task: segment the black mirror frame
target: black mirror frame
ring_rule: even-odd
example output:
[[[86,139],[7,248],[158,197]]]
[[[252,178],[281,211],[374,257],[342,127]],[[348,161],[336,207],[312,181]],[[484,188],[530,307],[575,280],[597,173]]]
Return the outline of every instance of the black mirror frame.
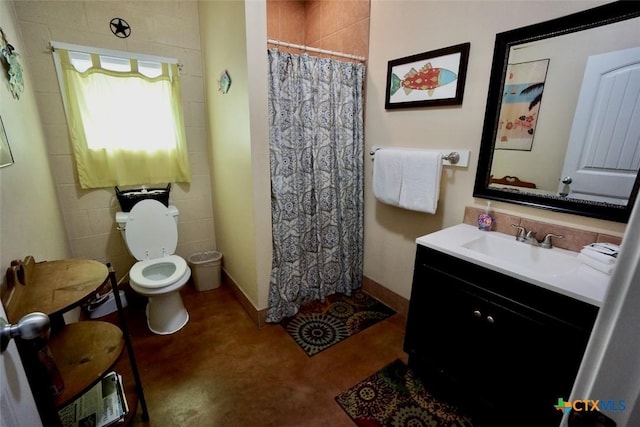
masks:
[[[624,223],[628,221],[640,187],[640,173],[637,175],[631,196],[626,206],[595,202],[571,200],[557,196],[547,196],[493,189],[489,187],[490,174],[497,129],[497,122],[501,106],[501,97],[509,53],[511,46],[584,30],[625,20],[640,17],[640,1],[628,1],[622,0],[562,17],[496,34],[493,60],[489,84],[483,129],[473,196],[477,197],[595,218]]]

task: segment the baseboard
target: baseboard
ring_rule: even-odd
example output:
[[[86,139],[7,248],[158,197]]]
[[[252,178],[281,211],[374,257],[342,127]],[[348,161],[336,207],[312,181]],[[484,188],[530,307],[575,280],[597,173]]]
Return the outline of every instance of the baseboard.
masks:
[[[399,314],[406,318],[408,313],[409,301],[366,276],[363,276],[363,284],[362,288],[369,294],[395,310]],[[233,279],[222,268],[222,282],[230,287],[248,315],[259,328],[267,325],[267,309],[258,310],[252,303]]]
[[[267,323],[266,319],[267,315],[267,309],[258,310],[248,298],[234,280],[228,275],[224,269],[222,269],[222,282],[229,286],[248,315],[259,328],[265,326]]]
[[[409,301],[401,296],[395,293],[382,285],[363,275],[363,290],[369,294],[387,305],[406,318],[408,313]]]

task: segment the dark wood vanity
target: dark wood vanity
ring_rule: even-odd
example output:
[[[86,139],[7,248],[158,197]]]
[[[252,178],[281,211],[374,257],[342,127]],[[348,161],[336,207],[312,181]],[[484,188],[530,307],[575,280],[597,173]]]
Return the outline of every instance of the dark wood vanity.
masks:
[[[409,365],[426,379],[427,388],[431,383],[443,386],[461,400],[465,408],[470,408],[481,425],[558,425],[562,414],[554,408],[559,398],[568,398],[598,311],[598,307],[457,258],[418,244],[404,347],[409,356]]]

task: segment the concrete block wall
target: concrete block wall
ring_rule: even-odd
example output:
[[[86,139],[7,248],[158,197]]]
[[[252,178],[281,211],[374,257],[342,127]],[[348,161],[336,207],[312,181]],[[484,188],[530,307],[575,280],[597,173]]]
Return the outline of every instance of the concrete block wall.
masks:
[[[115,213],[120,209],[113,188],[86,190],[80,188],[72,155],[61,98],[49,43],[53,41],[176,58],[182,66],[181,77],[183,104],[192,180],[190,184],[172,184],[171,201],[180,210],[178,254],[185,257],[194,252],[215,249],[215,234],[213,220],[206,123],[197,3],[192,1],[156,1],[150,2],[128,1],[16,1],[15,6],[20,26],[25,42],[25,51],[20,53],[30,67],[32,80],[24,83],[34,88],[41,120],[45,135],[49,159],[63,216],[72,257],[93,259],[112,262],[119,276],[126,273],[134,261],[127,251],[114,221]],[[131,36],[122,40],[111,33],[108,22],[115,17],[125,19],[131,27]]]

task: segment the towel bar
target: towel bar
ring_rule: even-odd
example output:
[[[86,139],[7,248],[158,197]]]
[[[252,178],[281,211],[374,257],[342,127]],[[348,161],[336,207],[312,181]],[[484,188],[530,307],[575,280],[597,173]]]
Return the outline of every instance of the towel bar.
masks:
[[[458,152],[452,152],[447,155],[443,155],[443,160],[447,160],[448,161],[452,164],[456,164],[459,162],[460,158],[460,156]]]
[[[460,155],[459,153],[454,151],[455,152],[451,152],[448,154],[443,154],[442,159],[448,161],[452,164],[454,164],[454,165],[458,163],[460,159]],[[375,153],[381,148],[376,148],[374,150],[370,151],[369,155],[373,158],[371,159],[374,160]]]

